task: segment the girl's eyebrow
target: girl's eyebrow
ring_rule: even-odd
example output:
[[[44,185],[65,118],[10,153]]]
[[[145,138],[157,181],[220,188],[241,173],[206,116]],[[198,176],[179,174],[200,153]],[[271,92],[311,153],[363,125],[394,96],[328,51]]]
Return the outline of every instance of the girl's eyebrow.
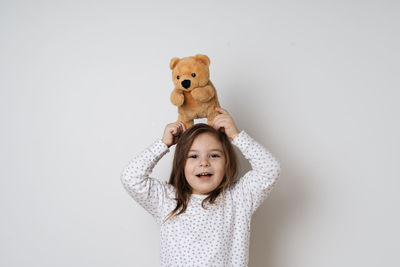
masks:
[[[220,149],[212,149],[209,151],[217,151],[222,153],[224,152]],[[198,152],[198,150],[191,149],[191,150],[188,151],[190,152]]]

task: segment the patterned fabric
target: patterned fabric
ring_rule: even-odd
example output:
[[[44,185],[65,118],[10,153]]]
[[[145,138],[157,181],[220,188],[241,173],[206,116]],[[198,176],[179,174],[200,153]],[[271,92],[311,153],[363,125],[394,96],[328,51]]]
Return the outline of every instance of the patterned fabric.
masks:
[[[170,150],[161,140],[157,140],[146,149],[131,160],[120,176],[124,187],[132,198],[154,217],[160,228],[161,266],[247,266],[248,262],[251,218],[253,214],[268,196],[280,175],[280,165],[277,159],[266,149],[252,138],[243,130],[230,142],[238,147],[244,156],[250,163],[252,169],[234,183],[222,194],[217,198],[216,204],[206,204],[207,211],[201,207],[201,202],[207,195],[192,194],[186,211],[182,214],[162,223],[165,218],[176,206],[175,193],[173,186],[164,181],[149,177],[155,165]]]

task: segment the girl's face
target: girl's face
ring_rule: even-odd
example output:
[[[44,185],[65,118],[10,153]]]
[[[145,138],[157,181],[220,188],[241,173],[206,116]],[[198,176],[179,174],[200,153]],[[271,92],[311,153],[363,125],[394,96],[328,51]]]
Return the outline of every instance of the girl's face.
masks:
[[[221,182],[225,173],[225,158],[222,145],[218,139],[213,135],[209,133],[203,133],[197,136],[193,142],[189,152],[184,171],[186,179],[192,188],[192,193],[197,194],[207,194],[216,188]]]

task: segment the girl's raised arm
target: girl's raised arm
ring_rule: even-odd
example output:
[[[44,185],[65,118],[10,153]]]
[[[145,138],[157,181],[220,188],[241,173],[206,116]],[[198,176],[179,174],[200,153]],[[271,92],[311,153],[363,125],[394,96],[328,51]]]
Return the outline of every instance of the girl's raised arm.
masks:
[[[251,137],[244,131],[241,131],[232,141],[233,144],[238,147],[246,159],[249,160],[252,170],[248,171],[243,177],[238,180],[234,186],[233,190],[239,194],[239,196],[245,200],[245,203],[250,209],[252,215],[263,202],[265,200],[276,183],[281,171],[279,162],[269,151]]]
[[[170,146],[176,143],[176,138],[184,128],[178,123],[173,123],[166,126],[163,138],[155,141],[146,149],[134,157],[122,171],[120,179],[124,187],[131,197],[155,218],[157,222],[161,224],[162,220],[163,208],[167,194],[167,183],[149,176],[157,163],[169,150]]]
[[[249,160],[252,170],[248,172],[234,185],[233,190],[234,194],[237,194],[238,198],[244,200],[246,207],[250,209],[252,215],[255,211],[267,197],[274,186],[278,177],[280,174],[280,165],[276,158],[266,149],[252,138],[244,131],[239,132],[232,117],[227,110],[217,107],[216,111],[220,113],[214,118],[213,127],[217,129],[223,127],[227,136],[231,139],[233,144],[237,146],[241,151],[245,158]]]

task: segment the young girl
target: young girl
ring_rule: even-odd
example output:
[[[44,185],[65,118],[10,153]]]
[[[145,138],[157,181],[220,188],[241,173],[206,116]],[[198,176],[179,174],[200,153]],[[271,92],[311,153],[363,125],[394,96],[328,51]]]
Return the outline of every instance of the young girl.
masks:
[[[247,266],[248,262],[251,218],[255,211],[265,199],[275,184],[280,173],[280,165],[276,158],[243,130],[239,131],[229,113],[221,108],[216,108],[219,113],[211,126],[201,123],[197,124],[186,130],[183,123],[177,122],[166,125],[162,139],[157,140],[132,160],[122,172],[121,180],[128,194],[152,215],[161,227],[160,236],[161,266]],[[176,143],[172,171],[168,183],[149,177],[155,165],[169,150]],[[234,179],[237,172],[237,160],[232,144],[239,148],[252,167],[241,179]]]

